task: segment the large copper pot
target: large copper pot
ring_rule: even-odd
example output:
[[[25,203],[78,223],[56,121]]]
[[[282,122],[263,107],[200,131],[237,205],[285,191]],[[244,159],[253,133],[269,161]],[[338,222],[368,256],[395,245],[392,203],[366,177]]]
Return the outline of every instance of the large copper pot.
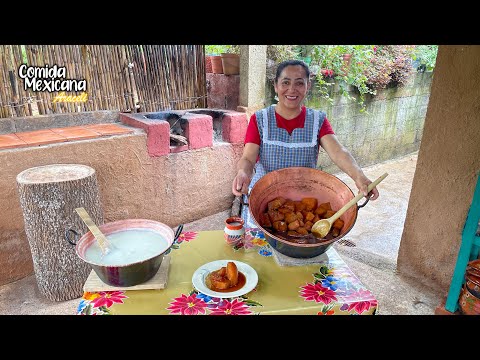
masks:
[[[269,230],[262,227],[259,221],[259,215],[266,211],[268,203],[279,196],[296,201],[306,197],[316,197],[319,204],[329,201],[334,211],[338,210],[356,196],[351,189],[342,181],[335,176],[317,169],[302,167],[289,167],[268,173],[255,183],[249,195],[249,209],[256,224],[263,232],[268,243],[276,250],[285,255],[296,258],[310,258],[321,254],[328,250],[331,245],[346,235],[353,227],[357,218],[358,209],[366,205],[368,199],[361,205],[353,206],[340,217],[345,223],[338,237],[314,244],[300,244],[294,243],[272,234]]]

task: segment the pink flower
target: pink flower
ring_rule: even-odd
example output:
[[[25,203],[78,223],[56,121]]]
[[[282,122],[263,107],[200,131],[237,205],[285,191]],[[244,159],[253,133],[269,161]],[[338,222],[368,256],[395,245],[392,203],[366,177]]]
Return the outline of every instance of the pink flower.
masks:
[[[187,296],[183,294],[179,298],[175,298],[173,302],[170,303],[171,306],[166,309],[171,310],[171,314],[194,315],[201,313],[205,314],[207,305],[203,299],[198,298],[194,295]]]
[[[251,315],[252,313],[249,309],[249,307],[242,301],[238,301],[238,299],[234,299],[232,302],[226,301],[225,301],[218,307],[214,309],[212,309],[211,315]]]
[[[378,305],[377,300],[373,296],[371,292],[367,290],[361,289],[357,291],[350,294],[342,300],[354,300],[350,303],[348,303],[347,311],[353,310],[359,314],[363,313],[364,311],[368,311],[369,309]]]
[[[328,304],[333,300],[337,300],[335,292],[326,287],[323,287],[320,282],[315,284],[308,284],[302,287],[301,296],[305,298],[305,301],[311,301],[320,302]]]
[[[94,307],[99,307],[106,306],[107,308],[112,306],[114,302],[115,303],[123,303],[123,298],[128,298],[124,293],[123,291],[107,291],[105,292],[98,292],[99,297],[96,298],[91,300],[91,304],[92,303]]]
[[[246,234],[244,238],[243,245],[244,248],[247,249],[253,248],[255,246],[254,241],[255,237],[250,234]]]
[[[348,307],[347,311],[353,310],[359,314],[364,313],[362,312],[367,311],[372,307],[376,307],[377,305],[377,300],[372,300],[374,301],[364,301],[356,302],[349,304],[348,303]]]
[[[185,233],[181,233],[176,242],[179,244],[185,241],[186,242],[188,242],[195,239],[197,236],[198,232],[183,232]]]

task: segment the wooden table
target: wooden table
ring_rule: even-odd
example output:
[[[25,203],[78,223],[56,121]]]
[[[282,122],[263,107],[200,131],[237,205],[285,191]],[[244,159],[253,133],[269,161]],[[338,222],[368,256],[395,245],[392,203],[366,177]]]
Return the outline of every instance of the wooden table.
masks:
[[[169,252],[170,266],[166,289],[85,292],[77,309],[77,314],[119,314],[226,315],[252,315],[257,314],[266,315],[289,314],[296,315],[370,315],[376,313],[377,301],[372,293],[362,284],[332,247],[326,253],[327,262],[297,266],[279,266],[271,248],[265,240],[262,232],[257,229],[247,229],[245,241],[234,247],[227,245],[223,237],[223,230],[195,232],[186,232],[182,234]],[[254,290],[237,298],[213,298],[198,292],[192,285],[192,274],[201,266],[212,261],[223,259],[237,260],[249,264],[258,273],[258,283]]]

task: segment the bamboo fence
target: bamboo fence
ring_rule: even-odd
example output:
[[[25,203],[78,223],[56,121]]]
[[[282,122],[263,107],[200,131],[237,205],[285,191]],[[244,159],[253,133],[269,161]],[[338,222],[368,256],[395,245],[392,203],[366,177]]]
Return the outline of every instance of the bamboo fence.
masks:
[[[110,110],[124,112],[147,112],[171,110],[181,110],[207,107],[207,101],[204,52],[204,45],[0,45],[0,118],[102,110]],[[65,96],[78,96],[85,92],[88,100],[84,102],[69,102],[53,101],[62,91],[39,91],[25,86],[26,79],[20,78],[19,67],[23,64],[41,69],[51,68],[55,65],[65,68],[65,77],[59,80],[86,80],[86,91],[65,91]]]

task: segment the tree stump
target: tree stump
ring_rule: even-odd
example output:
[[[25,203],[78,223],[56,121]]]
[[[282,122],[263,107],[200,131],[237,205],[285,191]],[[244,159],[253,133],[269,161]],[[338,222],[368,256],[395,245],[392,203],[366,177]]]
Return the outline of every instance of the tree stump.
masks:
[[[40,291],[47,299],[55,301],[63,301],[81,297],[83,293],[83,286],[92,269],[90,265],[82,260],[75,252],[75,246],[68,242],[65,236],[66,229],[72,228],[82,235],[86,233],[88,229],[74,209],[83,206],[97,225],[103,224],[103,219],[95,170],[88,166],[76,164],[54,164],[27,169],[17,175],[17,183],[22,211],[24,219],[26,235],[30,246],[36,279]]]

